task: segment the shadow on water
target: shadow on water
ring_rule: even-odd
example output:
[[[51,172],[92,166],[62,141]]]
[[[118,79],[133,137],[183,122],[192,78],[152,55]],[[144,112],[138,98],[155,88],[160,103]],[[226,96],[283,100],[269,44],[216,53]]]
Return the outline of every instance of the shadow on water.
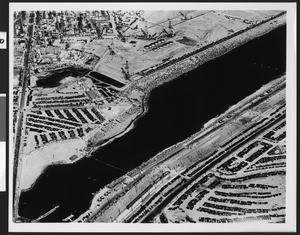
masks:
[[[123,136],[95,152],[91,158],[83,159],[72,165],[62,165],[49,167],[31,190],[21,193],[19,211],[20,216],[34,219],[51,209],[53,206],[60,205],[59,209],[43,220],[48,222],[59,221],[72,213],[77,216],[84,212],[89,206],[95,192],[105,185],[124,174],[119,168],[129,171],[165,148],[185,139],[200,129],[205,122],[225,111],[229,107],[255,91],[265,84],[283,74],[286,69],[286,57],[285,52],[286,46],[285,35],[287,27],[283,26],[230,52],[223,56],[207,63],[169,83],[162,85],[151,92],[149,102],[149,112],[136,122],[135,128]],[[92,158],[96,158],[118,168],[113,168]]]
[[[76,77],[81,77],[85,75],[87,73],[91,71],[91,70],[79,67],[71,66],[72,67],[61,68],[63,69],[58,69],[48,72],[48,74],[43,77],[40,77],[37,81],[36,83],[37,87],[48,88],[52,88],[56,87],[60,85],[61,80],[69,76]]]

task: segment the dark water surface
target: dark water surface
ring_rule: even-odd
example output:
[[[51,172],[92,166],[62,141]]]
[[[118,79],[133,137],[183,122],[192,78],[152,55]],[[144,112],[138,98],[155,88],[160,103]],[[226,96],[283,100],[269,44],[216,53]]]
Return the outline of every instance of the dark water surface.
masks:
[[[59,69],[54,70],[50,72],[45,77],[37,79],[37,87],[47,88],[51,88],[59,86],[61,81],[62,80],[67,77],[69,76],[76,77],[80,77],[89,72],[91,71],[88,69],[83,68],[79,67],[71,66],[70,67]]]
[[[72,66],[68,67],[54,70],[49,72],[46,76],[42,77],[40,77],[37,81],[37,87],[47,88],[51,88],[58,87],[63,79],[69,76],[76,77],[81,77],[88,74],[92,77],[100,82],[103,82],[110,85],[120,88],[124,86],[124,84],[120,82],[110,78],[104,75],[94,71],[92,71],[89,69],[83,68],[79,66]]]
[[[125,84],[122,83],[118,81],[101,74],[97,72],[94,71],[89,74],[89,75],[96,79],[97,80],[101,82],[105,82],[104,83],[112,85],[118,88],[120,88],[124,86]]]
[[[286,27],[283,26],[230,52],[223,56],[205,64],[193,71],[157,88],[151,92],[148,113],[136,122],[136,127],[120,138],[115,140],[110,144],[101,148],[93,154],[92,158],[87,158],[71,165],[61,165],[49,167],[31,190],[21,194],[19,208],[19,214],[24,217],[34,219],[43,214],[55,206],[60,205],[58,210],[43,220],[48,222],[59,221],[72,213],[77,216],[84,212],[89,206],[94,192],[125,173],[98,162],[92,159],[96,158],[127,171],[132,169],[164,149],[188,137],[199,130],[208,120],[225,111],[231,106],[257,90],[263,85],[283,74],[286,69]]]

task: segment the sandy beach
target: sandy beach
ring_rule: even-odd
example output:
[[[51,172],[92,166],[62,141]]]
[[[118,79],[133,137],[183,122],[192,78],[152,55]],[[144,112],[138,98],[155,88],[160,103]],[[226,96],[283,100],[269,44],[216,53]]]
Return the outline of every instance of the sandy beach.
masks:
[[[221,56],[253,39],[261,36],[280,26],[285,24],[285,15],[276,18],[276,24],[274,23],[275,19],[259,26],[249,30],[216,45],[210,47],[205,50],[177,62],[165,68],[157,70],[150,74],[146,75],[135,81],[123,92],[127,97],[137,89],[144,93],[138,100],[141,105],[134,113],[121,122],[113,121],[113,126],[103,136],[97,137],[100,131],[96,128],[91,132],[94,133],[87,138],[81,139],[76,139],[60,142],[53,142],[37,150],[35,150],[26,155],[22,156],[20,180],[19,187],[20,191],[24,191],[29,190],[43,173],[47,167],[56,164],[71,164],[85,157],[89,157],[94,152],[103,146],[109,144],[117,138],[121,137],[134,128],[135,122],[148,112],[148,101],[151,91],[157,87],[167,82],[171,81],[213,59]],[[131,175],[135,176],[135,172],[145,172],[148,166],[154,163],[156,159],[160,159],[161,155],[168,150],[163,151],[132,171]],[[81,217],[97,210],[94,202],[89,211],[85,212]],[[71,76],[62,81],[66,83],[73,80]],[[101,190],[95,195],[94,200],[103,192]],[[89,147],[89,140],[94,144]],[[204,127],[209,127],[208,123]],[[184,141],[176,145],[181,145]],[[211,123],[216,119],[212,119],[214,120],[208,122]],[[192,50],[187,52],[193,52],[193,48]]]
[[[194,69],[204,63],[222,55],[252,39],[260,36],[283,24],[285,16],[281,16],[278,25],[262,25],[257,28],[248,31],[221,44],[212,47],[203,52],[195,55],[200,59],[192,64],[188,58],[186,61],[181,61],[164,69],[166,71],[158,71],[135,82],[138,87],[144,89],[144,94],[142,101],[143,110],[140,114],[136,114],[116,126],[102,138],[101,143],[90,149],[87,152],[83,150],[87,146],[85,140],[73,140],[68,142],[54,143],[44,147],[40,150],[35,151],[31,154],[23,157],[22,178],[20,186],[21,190],[28,190],[47,167],[53,164],[68,164],[73,163],[84,157],[88,157],[99,148],[112,142],[113,140],[122,136],[134,128],[134,122],[147,113],[149,96],[152,90],[165,83],[173,80],[185,73]],[[79,148],[81,152],[79,157],[74,161],[70,160],[70,157],[78,153]]]

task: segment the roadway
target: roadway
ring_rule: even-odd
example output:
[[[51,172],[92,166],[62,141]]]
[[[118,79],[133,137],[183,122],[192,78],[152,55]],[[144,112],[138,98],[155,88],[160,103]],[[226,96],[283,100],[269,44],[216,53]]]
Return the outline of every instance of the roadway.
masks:
[[[28,28],[26,45],[23,68],[21,72],[22,87],[21,92],[19,108],[18,114],[18,118],[16,128],[14,148],[14,160],[13,181],[14,185],[13,187],[14,193],[13,191],[14,199],[14,219],[17,220],[18,214],[18,206],[20,193],[19,190],[19,180],[21,168],[20,150],[22,147],[22,138],[23,125],[24,111],[26,107],[26,99],[28,79],[30,78],[30,65],[29,61],[33,32],[33,23],[29,23]],[[34,21],[33,15],[31,15],[31,20]]]
[[[220,123],[218,122],[222,117],[217,120],[211,125],[207,128],[201,131],[197,136],[190,140],[182,144],[180,147],[168,154],[162,159],[154,162],[147,166],[146,170],[141,171],[141,173],[153,169],[158,166],[177,155],[183,150],[194,143],[205,139],[223,127],[231,123],[235,119],[251,108],[258,105],[272,96],[278,92],[285,88],[284,78],[275,84],[269,90],[272,92],[266,93],[264,90],[262,93],[258,94],[252,98],[245,104],[241,107],[236,108],[230,112],[230,118],[228,118],[225,121],[223,116],[224,122]],[[257,136],[262,131],[258,131],[258,132],[251,135],[237,145],[232,146],[226,153],[222,154],[216,158],[213,162],[205,167],[201,172],[207,171],[220,161],[226,157],[231,153],[236,150],[236,148],[241,146]],[[98,213],[110,204],[107,204],[102,206],[99,210],[90,217],[87,221],[92,221],[96,218]],[[190,183],[194,178],[193,176],[192,178],[186,182]],[[114,196],[114,198],[122,193],[121,192]],[[184,187],[185,187],[189,184],[185,182]],[[169,201],[171,196],[165,199]],[[271,122],[273,126],[276,122]],[[199,173],[196,173],[197,177],[199,177]],[[175,193],[170,194],[175,196]],[[265,94],[264,97],[260,95]],[[162,201],[163,205],[165,200]],[[229,115],[227,113],[225,117]],[[176,189],[176,193],[177,191],[180,189]],[[110,202],[114,200],[112,199]]]
[[[244,140],[242,140],[230,147],[230,149],[226,151],[226,152],[215,158],[212,162],[205,166],[201,169],[193,176],[177,188],[169,195],[163,199],[163,200],[160,204],[141,220],[141,222],[148,222],[155,216],[173,199],[185,188],[192,184],[193,180],[194,181],[205,174],[228,156],[247,143],[257,137],[263,133],[271,127],[275,125],[285,118],[285,115],[282,116],[269,123],[264,126],[248,137]]]

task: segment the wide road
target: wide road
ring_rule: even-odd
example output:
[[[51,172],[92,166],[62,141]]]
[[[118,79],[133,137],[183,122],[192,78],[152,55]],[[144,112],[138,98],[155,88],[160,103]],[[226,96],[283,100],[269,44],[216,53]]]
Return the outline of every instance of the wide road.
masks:
[[[20,102],[18,114],[18,118],[16,128],[15,138],[14,159],[13,179],[14,187],[13,185],[14,193],[13,191],[14,199],[14,219],[16,220],[18,216],[19,190],[19,179],[18,179],[20,172],[19,173],[20,156],[21,142],[22,138],[21,138],[23,126],[23,122],[24,110],[26,102],[26,97],[28,80],[30,76],[30,66],[29,62],[31,46],[32,42],[33,31],[33,27],[34,27],[33,23],[29,23],[28,28],[26,45],[23,68],[21,72],[22,89],[21,90]],[[29,21],[34,22],[34,15],[31,15]]]

